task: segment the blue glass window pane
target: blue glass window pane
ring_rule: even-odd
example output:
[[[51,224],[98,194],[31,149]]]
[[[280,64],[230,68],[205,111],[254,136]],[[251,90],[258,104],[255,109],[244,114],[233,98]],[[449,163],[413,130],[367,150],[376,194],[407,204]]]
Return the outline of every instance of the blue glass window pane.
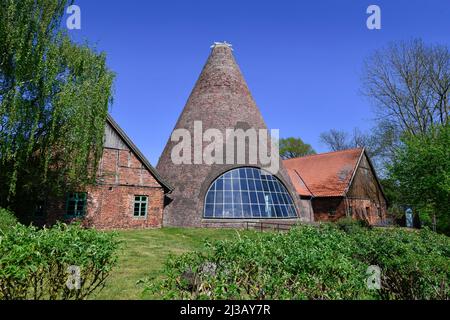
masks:
[[[216,195],[215,202],[217,203],[221,203],[225,202],[223,200],[223,191],[216,191]]]
[[[274,206],[276,214],[276,215],[278,218],[282,218],[283,216],[281,211],[280,206],[276,206],[278,205]]]
[[[205,217],[209,217],[209,218],[213,217],[214,213],[214,205],[212,204],[207,204],[205,207]]]
[[[216,190],[223,190],[223,185],[224,187],[223,180],[224,179],[218,179],[215,184],[216,186]]]
[[[240,168],[229,171],[215,181],[209,189],[205,199],[204,217],[207,218],[267,218],[293,218],[297,217],[294,205],[292,199],[283,185],[277,178],[259,169],[253,168]]]
[[[232,218],[233,216],[233,207],[231,203],[226,203],[224,204],[223,217],[226,218]]]
[[[252,210],[252,214],[254,218],[262,217],[261,216],[259,205],[255,204],[252,204],[251,208]]]
[[[288,213],[287,209],[285,205],[283,205],[282,207],[281,205],[281,209],[282,211],[283,217],[288,217]]]
[[[233,190],[240,190],[240,180],[238,179],[234,179],[232,182]]]
[[[233,194],[233,202],[236,203],[242,203],[241,192],[239,191],[234,191]]]
[[[262,182],[263,188],[263,189],[265,192],[269,192],[269,189],[268,182],[263,180]]]
[[[261,216],[265,218],[269,217],[268,216],[267,212],[266,211],[266,207],[267,206],[263,205],[258,206],[260,207]]]
[[[262,185],[262,181],[260,180],[255,180],[256,191],[257,190],[263,190]]]
[[[243,179],[240,179],[240,184],[241,190],[245,191],[249,189],[248,188],[247,180]]]
[[[242,192],[241,195],[242,199],[242,203],[250,203],[250,200],[248,192]]]
[[[215,193],[216,192],[212,191],[210,192],[209,192],[206,199],[206,203],[209,204],[214,204],[214,199]]]
[[[232,202],[232,192],[230,191],[225,191],[224,196],[224,203],[227,204],[231,204]]]
[[[279,199],[278,194],[274,193],[272,195],[272,199],[274,204],[278,205],[280,204],[280,200]]]
[[[248,204],[243,204],[243,216],[247,218],[248,218],[252,216],[251,211],[250,205]]]
[[[282,191],[280,183],[277,181],[275,183],[275,187],[276,191],[281,193]]]
[[[250,194],[250,201],[253,205],[254,204],[258,203],[258,200],[256,192],[252,192],[248,193]]]
[[[215,206],[215,210],[214,217],[217,218],[223,218],[223,213],[224,205],[221,203],[216,203]]]
[[[243,215],[243,211],[242,204],[238,203],[240,204],[234,204],[233,207],[233,211],[234,217],[238,218],[242,218],[244,217]]]
[[[258,199],[260,204],[264,204],[265,202],[265,194],[263,192],[259,192],[257,193]]]
[[[288,208],[289,215],[291,216],[293,213],[293,207],[291,206],[286,207]]]

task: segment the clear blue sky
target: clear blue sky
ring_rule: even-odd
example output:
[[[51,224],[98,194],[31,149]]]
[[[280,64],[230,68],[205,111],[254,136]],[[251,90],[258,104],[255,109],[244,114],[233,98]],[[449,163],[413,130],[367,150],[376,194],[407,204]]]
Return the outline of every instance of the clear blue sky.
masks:
[[[363,59],[376,49],[394,40],[407,40],[417,37],[423,38],[426,42],[450,44],[450,0],[390,0],[386,1],[372,0],[251,1],[238,0],[164,1],[134,0],[121,1],[99,0],[76,0],[75,4],[80,5],[82,16],[82,30],[69,32],[76,41],[85,39],[107,54],[109,67],[117,73],[114,103],[111,114],[155,166],[164,147],[209,54],[212,42],[225,40],[233,44],[235,56],[242,70],[254,97],[269,127],[279,129],[282,137],[297,136],[309,143],[319,152],[327,150],[319,141],[319,134],[332,128],[351,131],[355,126],[368,131],[372,125],[372,108],[368,100],[358,93]],[[368,30],[366,26],[366,8],[372,4],[380,5],[382,12],[382,30]]]

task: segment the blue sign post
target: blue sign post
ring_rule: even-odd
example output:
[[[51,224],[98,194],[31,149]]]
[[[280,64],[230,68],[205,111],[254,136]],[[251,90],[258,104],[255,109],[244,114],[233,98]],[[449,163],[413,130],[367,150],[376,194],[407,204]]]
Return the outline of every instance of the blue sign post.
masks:
[[[408,228],[412,228],[414,227],[413,210],[411,208],[407,208],[405,212],[406,220],[406,227]]]

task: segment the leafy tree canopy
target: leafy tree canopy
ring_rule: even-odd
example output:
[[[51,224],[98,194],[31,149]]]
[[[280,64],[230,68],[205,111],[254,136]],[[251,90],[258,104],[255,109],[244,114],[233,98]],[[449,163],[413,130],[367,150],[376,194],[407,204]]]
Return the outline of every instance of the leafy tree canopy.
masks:
[[[105,55],[97,53],[86,44],[80,45],[72,43],[68,36],[60,27],[65,7],[70,4],[71,0],[3,0],[0,6],[0,205],[14,207],[21,202],[20,198],[24,196],[39,199],[87,183],[95,177],[97,162],[101,154],[105,121],[112,97],[113,73],[107,69]]]
[[[313,154],[316,154],[315,150],[313,149],[311,145],[303,142],[301,138],[297,138],[289,137],[291,138],[280,139],[280,154],[283,159],[288,159],[300,157]]]
[[[404,204],[413,205],[419,212],[422,221],[428,224],[433,224],[436,219],[436,230],[450,234],[450,124],[442,126],[437,126],[427,134],[422,136],[415,136],[409,135],[403,138],[403,145],[397,150],[393,164],[390,168],[390,173],[397,183],[401,200]]]

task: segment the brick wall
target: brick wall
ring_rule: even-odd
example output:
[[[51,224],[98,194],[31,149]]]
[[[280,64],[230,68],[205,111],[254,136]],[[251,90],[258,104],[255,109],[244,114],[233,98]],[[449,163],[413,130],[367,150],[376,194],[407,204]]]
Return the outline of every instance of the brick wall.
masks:
[[[315,221],[329,221],[334,222],[346,216],[346,208],[344,200],[342,197],[332,197],[328,198],[316,198],[312,199],[312,203],[314,214]],[[334,213],[334,215],[330,215],[330,211]]]
[[[339,197],[331,197],[329,198],[316,198],[312,200],[314,215],[316,221],[329,221],[334,222],[347,216],[347,207],[353,219],[360,220],[365,220],[373,225],[378,224],[386,218],[386,210],[385,206],[379,204],[369,199],[355,199]],[[334,216],[329,214],[334,210]]]
[[[104,148],[98,171],[97,184],[90,186],[85,190],[77,190],[81,192],[88,192],[86,214],[82,221],[85,226],[102,229],[158,228],[162,226],[164,203],[164,190],[151,173],[130,150]],[[65,216],[66,212],[66,199],[58,199],[51,202],[47,210],[47,223],[52,224],[59,220],[70,222]],[[143,218],[134,218],[134,196],[148,196],[147,216]]]

